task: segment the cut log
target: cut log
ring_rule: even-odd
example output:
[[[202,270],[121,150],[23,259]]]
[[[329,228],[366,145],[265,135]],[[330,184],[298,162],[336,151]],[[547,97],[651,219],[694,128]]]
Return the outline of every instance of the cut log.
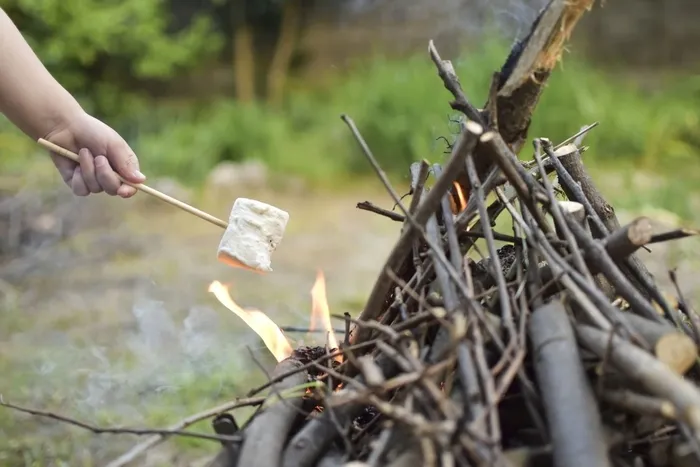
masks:
[[[558,301],[554,301],[534,311],[529,328],[530,335],[532,339],[536,374],[542,394],[551,436],[555,465],[559,467],[592,466],[610,466],[598,409],[593,392],[582,365],[575,337],[564,305]]]
[[[290,395],[290,390],[299,389],[307,382],[308,374],[302,370],[302,363],[293,356],[282,361],[277,365],[273,374],[273,379],[295,370],[301,370],[272,385],[270,394],[261,413],[255,416],[250,424],[245,430],[245,440],[242,445],[237,465],[255,467],[272,467],[281,465],[281,457],[287,439],[294,422],[301,412],[302,398],[299,394]]]

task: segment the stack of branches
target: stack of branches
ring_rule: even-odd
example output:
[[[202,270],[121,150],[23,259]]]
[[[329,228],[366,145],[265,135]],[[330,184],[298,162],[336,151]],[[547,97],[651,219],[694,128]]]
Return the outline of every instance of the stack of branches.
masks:
[[[593,0],[550,0],[524,40],[516,44],[501,70],[494,73],[488,99],[482,110],[471,105],[449,61],[443,60],[431,41],[428,50],[445,88],[455,97],[450,107],[463,114],[460,132],[444,164],[415,163],[411,167],[410,203],[406,206],[391,185],[350,117],[343,117],[400,212],[364,202],[357,205],[402,223],[401,232],[357,320],[345,314],[346,333],[340,348],[299,349],[278,364],[266,385],[250,391],[245,398],[194,416],[166,430],[162,430],[109,465],[124,466],[170,435],[185,435],[217,440],[223,445],[209,467],[430,466],[687,466],[700,464],[700,368],[697,364],[700,321],[678,289],[672,302],[660,290],[636,252],[648,245],[695,235],[695,231],[679,230],[655,233],[649,218],[640,217],[621,227],[611,206],[597,189],[582,162],[582,138],[595,124],[557,145],[542,137],[532,140],[534,159],[524,163],[517,155],[525,146],[533,110],[572,30]],[[194,422],[213,417],[214,436],[182,431]],[[240,427],[231,411],[236,407],[254,405],[259,409]]]
[[[395,203],[395,210],[387,210],[365,201],[357,206],[402,223],[402,230],[358,319],[345,318],[349,330],[340,349],[307,364],[295,355],[278,365],[269,398],[307,382],[312,368],[321,386],[284,399],[253,416],[246,426],[229,431],[241,438],[225,446],[211,466],[271,466],[300,467],[350,465],[427,466],[507,465],[608,466],[697,465],[700,460],[700,367],[696,366],[700,321],[680,294],[671,304],[635,253],[646,245],[695,234],[685,230],[655,234],[650,219],[641,217],[621,227],[611,206],[597,189],[582,162],[582,138],[595,124],[557,145],[542,137],[532,140],[534,159],[525,163],[516,155],[525,145],[532,112],[574,26],[592,1],[552,1],[543,9],[527,37],[515,46],[500,72],[494,73],[487,103],[482,110],[471,105],[450,62],[442,59],[431,41],[428,49],[445,88],[453,94],[452,108],[462,113],[461,131],[445,164],[414,163],[411,168],[410,204],[404,206],[350,117],[342,116]],[[495,231],[496,224],[510,227],[509,233]],[[341,364],[330,365],[339,354]]]

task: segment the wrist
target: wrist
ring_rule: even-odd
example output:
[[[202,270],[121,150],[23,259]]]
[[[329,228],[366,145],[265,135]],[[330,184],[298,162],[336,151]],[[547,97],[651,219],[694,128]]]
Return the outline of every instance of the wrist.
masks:
[[[81,106],[70,96],[69,100],[73,102],[65,102],[61,104],[55,105],[50,108],[45,109],[45,112],[38,121],[39,125],[37,129],[35,138],[43,138],[48,140],[53,135],[68,129],[75,121],[80,119],[85,113]]]

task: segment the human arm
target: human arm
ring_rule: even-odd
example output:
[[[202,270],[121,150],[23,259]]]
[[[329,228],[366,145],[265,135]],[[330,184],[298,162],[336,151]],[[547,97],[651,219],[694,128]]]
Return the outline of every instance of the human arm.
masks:
[[[127,143],[110,127],[85,112],[75,98],[57,82],[41,62],[7,14],[0,7],[0,111],[23,132],[33,139],[43,138],[65,148],[78,153],[80,157],[80,165],[55,154],[50,155],[60,174],[76,195],[82,196],[103,191],[126,198],[132,196],[137,190],[120,182],[117,173],[130,182],[142,183],[146,178],[140,173],[138,159]]]

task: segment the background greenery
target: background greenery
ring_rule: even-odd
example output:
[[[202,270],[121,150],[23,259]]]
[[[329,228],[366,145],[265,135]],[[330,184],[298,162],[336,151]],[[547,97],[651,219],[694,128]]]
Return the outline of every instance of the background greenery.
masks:
[[[377,55],[356,65],[350,73],[327,74],[310,88],[291,79],[281,105],[270,105],[263,99],[245,102],[224,96],[197,99],[153,97],[149,91],[217,59],[227,40],[206,15],[194,16],[189,24],[175,31],[169,22],[168,5],[161,0],[5,0],[4,8],[13,17],[50,70],[93,112],[124,134],[137,150],[147,174],[176,177],[188,183],[200,183],[211,168],[220,161],[262,160],[275,170],[292,173],[317,181],[366,173],[368,169],[338,116],[347,112],[357,123],[386,169],[403,174],[410,163],[421,158],[439,159],[446,144],[436,138],[450,135],[448,93],[443,89],[426,54],[396,60]],[[601,123],[586,139],[591,148],[586,157],[593,163],[627,165],[658,171],[696,163],[700,152],[699,120],[700,77],[670,77],[646,87],[623,76],[607,74],[570,53],[553,76],[535,116],[530,135],[562,140],[593,120]],[[508,48],[492,40],[454,60],[465,89],[477,106],[484,102],[491,70],[499,69]],[[14,132],[1,132],[0,142],[3,158],[23,158],[30,144]]]

